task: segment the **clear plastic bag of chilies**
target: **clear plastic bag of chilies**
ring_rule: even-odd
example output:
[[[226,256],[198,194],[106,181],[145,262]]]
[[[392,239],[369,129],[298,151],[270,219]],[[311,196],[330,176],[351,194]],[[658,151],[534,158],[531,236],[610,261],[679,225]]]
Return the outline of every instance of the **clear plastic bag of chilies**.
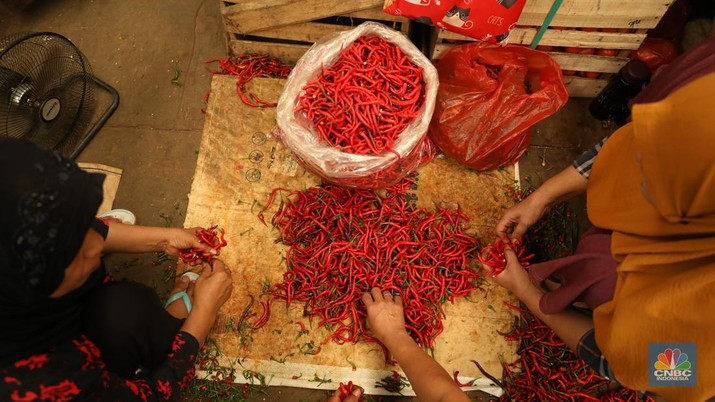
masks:
[[[358,188],[383,188],[399,181],[421,164],[431,159],[433,147],[426,135],[434,109],[439,82],[436,70],[432,64],[403,34],[378,23],[366,22],[351,30],[326,36],[314,44],[299,61],[288,78],[277,107],[277,128],[273,134],[293,152],[306,168],[325,180],[339,185]],[[393,146],[376,154],[362,154],[346,152],[321,138],[313,124],[299,108],[299,99],[305,92],[304,87],[336,62],[343,51],[359,38],[373,35],[397,46],[412,63],[423,70],[424,100],[414,119],[397,136]]]

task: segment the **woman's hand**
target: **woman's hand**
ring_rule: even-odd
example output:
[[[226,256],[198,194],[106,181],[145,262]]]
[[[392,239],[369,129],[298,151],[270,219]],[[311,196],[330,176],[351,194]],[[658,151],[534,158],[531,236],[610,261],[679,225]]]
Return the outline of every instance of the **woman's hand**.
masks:
[[[233,288],[231,274],[222,261],[214,259],[210,265],[205,263],[203,271],[195,283],[194,288],[194,298],[193,302],[196,310],[212,312],[213,314],[217,313],[219,309],[229,298]]]
[[[547,205],[539,201],[533,194],[523,201],[506,211],[496,226],[496,230],[499,236],[504,238],[509,237],[513,239],[521,238],[525,234],[529,227],[535,223],[543,216],[547,209]]]
[[[366,293],[361,297],[367,309],[369,327],[375,337],[386,346],[390,353],[404,371],[414,390],[419,400],[430,401],[468,402],[469,398],[460,389],[455,383],[451,376],[414,341],[406,331],[402,301],[400,296],[392,296],[390,292],[384,292],[377,288],[373,288],[370,293]]]
[[[503,272],[498,275],[494,278],[497,283],[503,287],[509,290],[519,298],[526,289],[533,286],[527,272],[519,262],[517,256],[511,248],[507,248],[505,251],[505,255],[507,262],[506,267]]]
[[[200,241],[196,234],[196,233],[203,228],[198,227],[194,228],[166,228],[165,240],[162,243],[161,247],[167,254],[175,256],[178,255],[179,250],[193,248],[204,248],[208,246]]]
[[[403,334],[407,334],[405,326],[403,306],[401,297],[398,294],[393,297],[391,293],[387,291],[383,292],[378,288],[373,288],[370,293],[363,294],[362,299],[367,308],[368,320],[368,325],[374,336],[384,344],[388,344],[390,339],[393,339]]]
[[[340,399],[341,391],[339,388],[328,398],[326,402],[357,402],[361,401],[361,397],[364,392],[362,388],[358,386],[354,386],[352,392],[348,396],[343,399]]]
[[[509,237],[513,239],[521,238],[530,226],[537,222],[543,215],[549,207],[557,204],[585,192],[587,188],[588,180],[577,171],[575,167],[569,166],[562,171],[550,178],[524,200],[507,211],[496,226],[496,230],[500,237]]]
[[[220,260],[213,260],[211,264],[204,264],[204,268],[201,274],[194,284],[193,297],[193,307],[182,327],[182,330],[190,334],[196,338],[200,345],[202,345],[215,321],[220,307],[228,300],[232,290],[232,284],[231,273]]]

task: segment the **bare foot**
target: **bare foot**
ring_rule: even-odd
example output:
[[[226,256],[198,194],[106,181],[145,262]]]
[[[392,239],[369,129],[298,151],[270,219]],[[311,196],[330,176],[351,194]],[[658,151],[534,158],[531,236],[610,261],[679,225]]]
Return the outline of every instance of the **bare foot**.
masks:
[[[183,298],[179,298],[166,307],[167,312],[178,319],[184,319],[188,317],[189,313],[183,300]],[[176,279],[174,287],[170,293],[171,296],[181,291],[186,290],[189,297],[193,302],[193,292],[194,284],[187,277],[183,276]]]

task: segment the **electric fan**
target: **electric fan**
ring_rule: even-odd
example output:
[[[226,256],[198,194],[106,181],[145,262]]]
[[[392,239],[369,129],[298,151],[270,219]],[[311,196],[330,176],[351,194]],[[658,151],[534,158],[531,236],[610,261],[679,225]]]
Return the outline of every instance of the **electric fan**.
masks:
[[[119,96],[116,90],[93,75],[87,59],[73,43],[63,36],[54,32],[15,34],[0,40],[0,135],[29,140],[45,148],[57,151],[70,158],[75,159],[118,107]],[[97,104],[94,97],[96,88],[106,91],[112,98],[111,104],[96,118]]]

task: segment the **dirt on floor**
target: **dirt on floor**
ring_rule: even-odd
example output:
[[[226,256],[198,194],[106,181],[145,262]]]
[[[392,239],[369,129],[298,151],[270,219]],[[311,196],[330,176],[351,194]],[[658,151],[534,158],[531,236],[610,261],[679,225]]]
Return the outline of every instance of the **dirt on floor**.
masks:
[[[121,168],[124,172],[114,207],[130,209],[136,214],[140,224],[182,226],[204,123],[203,99],[210,86],[210,75],[204,63],[207,59],[225,56],[226,52],[218,0],[187,0],[180,2],[129,0],[114,2],[87,0],[39,0],[24,9],[10,8],[0,1],[0,36],[21,31],[50,31],[60,33],[73,41],[88,58],[96,75],[117,89],[121,97],[119,109],[77,160],[105,164]],[[559,171],[610,131],[590,116],[587,111],[588,100],[573,98],[564,109],[535,127],[529,151],[520,161],[521,175],[536,185]],[[107,266],[120,277],[133,279],[155,286],[162,296],[168,289],[164,281],[164,264],[154,255],[107,257]],[[255,401],[323,401],[327,395],[325,391],[304,390],[287,388],[271,388],[267,393],[256,396]],[[587,225],[583,198],[571,202],[571,209],[580,219],[582,228]]]

